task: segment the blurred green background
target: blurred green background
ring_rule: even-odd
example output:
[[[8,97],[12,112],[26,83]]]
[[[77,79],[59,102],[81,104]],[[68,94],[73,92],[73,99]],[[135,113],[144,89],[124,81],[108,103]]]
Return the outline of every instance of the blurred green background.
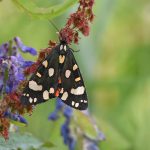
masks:
[[[92,114],[96,119],[99,126],[106,136],[106,141],[100,143],[101,150],[150,150],[150,66],[150,1],[146,0],[95,0],[95,5],[94,9],[95,15],[95,19],[91,26],[91,33],[89,37],[82,37],[82,35],[78,46],[72,45],[75,50],[81,49],[79,53],[75,53],[77,59],[86,84],[90,103],[89,108]],[[25,44],[34,47],[39,50],[43,48],[47,48],[49,39],[59,41],[55,30],[46,19],[35,19],[21,11],[9,0],[4,0],[0,2],[0,44],[9,40],[16,36],[19,36]],[[26,116],[29,122],[29,127],[20,129],[22,131],[29,131],[39,138],[45,141],[50,138],[54,143],[60,143],[61,149],[68,149],[63,144],[62,138],[60,136],[60,128],[59,124],[63,121],[63,117],[57,124],[47,121],[48,114],[53,111],[55,102],[53,100],[38,106],[31,117]],[[74,12],[76,10],[76,6],[75,6],[62,15],[53,20],[59,29],[63,27],[70,12]],[[40,6],[45,6],[56,3],[60,3],[63,1],[33,0]],[[28,55],[24,55],[28,59],[32,58]],[[36,58],[31,59],[36,60]]]

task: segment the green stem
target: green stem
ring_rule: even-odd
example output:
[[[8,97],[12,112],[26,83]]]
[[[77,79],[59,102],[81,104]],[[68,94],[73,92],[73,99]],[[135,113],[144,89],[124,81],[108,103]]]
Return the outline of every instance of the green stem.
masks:
[[[56,17],[64,13],[67,9],[72,7],[72,6],[78,2],[78,0],[65,0],[63,3],[55,5],[45,8],[38,7],[35,3],[30,0],[12,0],[17,6],[25,11],[25,12],[34,17],[49,19],[55,18]]]

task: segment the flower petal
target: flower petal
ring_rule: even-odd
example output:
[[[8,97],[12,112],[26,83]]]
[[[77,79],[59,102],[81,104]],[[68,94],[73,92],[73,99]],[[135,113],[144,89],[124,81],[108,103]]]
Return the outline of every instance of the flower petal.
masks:
[[[37,52],[34,48],[30,47],[24,45],[19,37],[15,37],[14,40],[16,43],[16,44],[18,47],[19,48],[23,51],[21,52],[25,52],[26,53],[27,52],[33,55],[37,55]]]

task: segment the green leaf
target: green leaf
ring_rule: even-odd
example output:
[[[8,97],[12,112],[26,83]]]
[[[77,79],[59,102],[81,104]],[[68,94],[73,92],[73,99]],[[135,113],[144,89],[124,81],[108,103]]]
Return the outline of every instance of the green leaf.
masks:
[[[55,146],[52,142],[48,141],[44,143],[40,146],[46,148],[50,148]]]
[[[44,8],[42,7],[38,7],[33,1],[29,0],[12,0],[17,6],[25,11],[25,12],[34,17],[42,18],[51,19],[56,17],[64,13],[67,9],[72,7],[72,6],[78,2],[78,0],[66,0],[60,4],[55,5],[48,7]]]
[[[74,111],[75,115],[75,119],[76,118],[78,119],[73,121],[76,121],[72,123],[75,123],[75,126],[78,126],[81,130],[81,131],[87,135],[89,137],[93,139],[95,139],[97,136],[97,132],[95,128],[94,129],[94,125],[91,119],[92,118],[88,118],[90,117],[86,115],[80,111],[76,110]]]
[[[26,124],[18,121],[12,120],[10,120],[11,123],[19,127],[26,127],[28,125]]]
[[[42,142],[32,136],[31,134],[27,133],[22,134],[18,133],[11,133],[9,139],[10,140],[5,141],[1,136],[0,139],[0,149],[3,150],[9,150],[7,149],[14,150],[12,149],[16,150],[19,149],[23,150],[27,150],[33,148],[31,149],[35,149],[41,146]]]
[[[84,139],[83,136],[79,135],[77,135],[77,139],[78,139],[75,149],[76,150],[81,150],[83,147],[84,140],[83,142]]]

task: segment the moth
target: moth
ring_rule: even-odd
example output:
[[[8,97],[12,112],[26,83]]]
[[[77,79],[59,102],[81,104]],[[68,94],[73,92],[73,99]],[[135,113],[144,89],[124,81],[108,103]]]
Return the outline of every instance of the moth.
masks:
[[[80,72],[79,67],[77,63],[73,54],[73,51],[68,45],[65,41],[60,41],[60,42],[56,47],[52,49],[52,51],[42,62],[34,74],[32,75],[23,91],[21,98],[21,101],[23,105],[35,105],[40,103],[45,102],[50,99],[57,97],[61,99],[64,103],[76,109],[83,110],[87,109],[88,105],[88,102],[86,90],[82,76]]]

